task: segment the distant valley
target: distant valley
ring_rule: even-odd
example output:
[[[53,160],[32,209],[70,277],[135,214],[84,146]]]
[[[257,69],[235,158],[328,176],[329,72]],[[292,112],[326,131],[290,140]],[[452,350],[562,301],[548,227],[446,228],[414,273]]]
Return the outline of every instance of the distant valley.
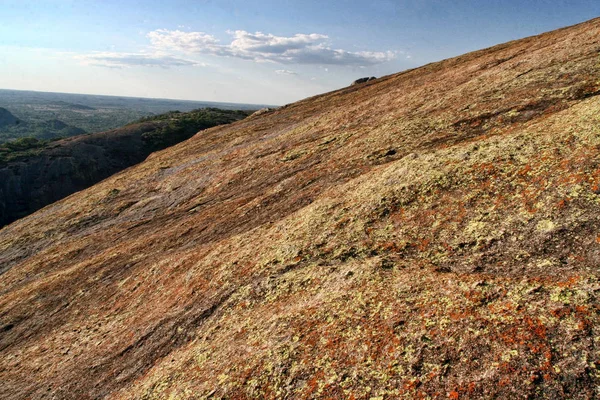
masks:
[[[30,122],[24,121],[18,118],[5,108],[0,107],[0,143],[26,137],[33,137],[41,139],[51,139],[74,136],[86,133],[85,130],[67,124],[57,119],[53,119],[42,121]]]
[[[75,136],[84,133],[95,133],[117,128],[142,118],[161,114],[171,111],[185,112],[208,107],[230,110],[256,110],[267,106],[261,105],[192,101],[123,97],[10,90],[0,89],[0,143],[15,140],[24,137],[34,137],[40,139],[54,139]]]

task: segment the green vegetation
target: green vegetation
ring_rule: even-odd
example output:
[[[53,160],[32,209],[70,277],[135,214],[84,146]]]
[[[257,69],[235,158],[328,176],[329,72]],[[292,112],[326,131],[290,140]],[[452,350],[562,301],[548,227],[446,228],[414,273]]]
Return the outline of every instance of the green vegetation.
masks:
[[[7,142],[21,138],[26,138],[31,137],[41,139],[57,139],[74,136],[86,133],[86,131],[80,128],[66,124],[59,120],[55,119],[46,121],[30,123],[24,122],[10,126],[6,126],[0,130],[0,143]]]
[[[204,108],[189,112],[171,111],[164,114],[142,118],[135,123],[154,122],[159,123],[156,129],[142,134],[142,138],[151,151],[160,150],[178,143],[189,138],[199,131],[243,119],[253,112],[244,110],[223,110],[215,108]],[[63,124],[59,121],[49,121],[44,126],[54,128],[54,132],[63,132],[63,134],[56,137],[42,130],[27,131],[34,134],[28,136],[18,137],[12,136],[10,141],[2,142],[2,133],[0,133],[0,165],[13,161],[37,155],[53,141],[66,137],[73,136],[78,133],[72,131],[72,127]],[[11,133],[18,129],[22,129],[24,123],[9,127]]]
[[[177,111],[172,111],[158,116],[146,117],[137,122],[145,122],[160,121],[166,123],[158,129],[143,134],[142,137],[147,144],[154,150],[163,149],[187,139],[199,131],[216,126],[230,123],[243,119],[252,113],[252,111],[240,110],[223,110],[215,108],[204,108],[185,113]]]
[[[47,145],[50,141],[46,140],[42,140],[32,137],[24,137],[16,140],[0,144],[0,165],[14,160],[25,158],[39,154]]]
[[[5,108],[0,107],[0,143],[9,141],[25,137],[33,137],[41,139],[54,139],[78,135],[85,133],[83,129],[68,125],[57,119],[52,119],[44,121],[25,121],[18,118]]]

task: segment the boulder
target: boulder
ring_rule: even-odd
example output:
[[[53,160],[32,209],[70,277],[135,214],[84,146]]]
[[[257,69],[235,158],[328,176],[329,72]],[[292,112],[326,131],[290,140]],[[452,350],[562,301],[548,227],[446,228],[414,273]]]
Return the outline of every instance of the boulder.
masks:
[[[376,77],[365,77],[356,80],[351,84],[353,85],[360,84],[364,83],[377,79]]]

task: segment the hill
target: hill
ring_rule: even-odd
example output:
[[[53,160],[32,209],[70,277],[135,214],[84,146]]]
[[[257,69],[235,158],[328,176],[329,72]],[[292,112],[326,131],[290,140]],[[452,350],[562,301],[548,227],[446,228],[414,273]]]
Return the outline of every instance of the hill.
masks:
[[[381,399],[406,398],[596,398],[600,386],[599,319],[600,203],[600,84],[599,43],[600,19],[487,49],[307,99],[227,126],[213,128],[151,156],[147,160],[0,230],[0,380],[0,398],[63,398],[162,399],[166,398],[297,399],[328,398]]]
[[[247,117],[250,111],[222,110],[210,108],[185,113],[173,112],[158,116],[146,118],[143,121],[110,131],[79,136],[51,142],[30,138],[24,138],[0,145],[0,227],[14,221],[75,192],[86,188],[118,172],[144,160],[151,152],[166,148],[187,139],[199,131],[215,126],[230,123]],[[58,121],[49,121],[49,125],[56,129],[64,129],[66,125]]]
[[[11,113],[7,109],[0,107],[0,128],[10,127],[13,126],[18,125],[20,121]]]
[[[28,138],[33,137],[39,139],[54,139],[79,135],[86,133],[84,129],[69,125],[60,120],[53,118],[48,120],[38,121],[28,121],[17,118],[8,110],[0,107],[0,144],[23,138]]]

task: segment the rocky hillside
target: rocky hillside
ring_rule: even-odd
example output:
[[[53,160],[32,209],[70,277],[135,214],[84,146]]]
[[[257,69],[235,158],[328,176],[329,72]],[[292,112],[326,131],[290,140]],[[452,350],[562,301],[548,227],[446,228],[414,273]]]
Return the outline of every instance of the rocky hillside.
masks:
[[[242,119],[252,112],[245,111],[208,109],[202,109],[186,113],[175,112],[147,118],[141,122],[110,131],[74,137],[48,143],[31,138],[19,140],[0,145],[0,227],[14,221],[75,192],[86,188],[118,172],[142,161],[153,151],[166,148],[188,138],[200,130]],[[61,121],[51,121],[59,129]]]
[[[42,398],[115,399],[216,398],[232,399],[559,398],[586,399],[600,396],[600,278],[600,18],[584,24],[475,52],[309,99],[223,127],[214,128],[152,156],[144,162],[0,230],[0,397],[8,399]]]

